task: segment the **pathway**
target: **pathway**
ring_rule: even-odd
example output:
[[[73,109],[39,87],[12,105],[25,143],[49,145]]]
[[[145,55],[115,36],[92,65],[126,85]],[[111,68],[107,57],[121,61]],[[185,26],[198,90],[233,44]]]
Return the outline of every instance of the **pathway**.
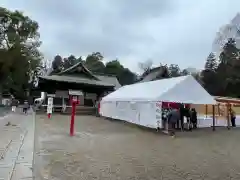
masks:
[[[32,174],[33,148],[34,143],[33,140],[34,135],[33,120],[34,114],[25,115],[18,113],[13,114],[9,114],[4,117],[0,118],[0,155],[0,179],[10,180],[33,179]]]

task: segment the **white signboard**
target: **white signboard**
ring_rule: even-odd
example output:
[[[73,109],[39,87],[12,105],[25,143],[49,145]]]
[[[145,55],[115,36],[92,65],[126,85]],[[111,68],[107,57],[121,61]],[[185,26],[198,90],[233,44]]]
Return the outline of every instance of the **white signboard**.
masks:
[[[52,107],[47,107],[47,114],[52,114]]]
[[[48,114],[52,114],[53,104],[53,98],[52,97],[48,97],[48,101],[47,112]]]
[[[157,127],[161,128],[162,127],[161,122],[162,124],[162,102],[156,102],[155,105],[155,114],[156,118],[155,116],[157,123]]]
[[[47,97],[55,97],[55,94],[47,94]]]
[[[69,91],[69,95],[80,96],[84,95],[83,94],[83,92],[82,91],[70,90]]]
[[[160,102],[156,102],[155,108],[155,112],[157,121],[161,121],[162,117],[162,103]]]

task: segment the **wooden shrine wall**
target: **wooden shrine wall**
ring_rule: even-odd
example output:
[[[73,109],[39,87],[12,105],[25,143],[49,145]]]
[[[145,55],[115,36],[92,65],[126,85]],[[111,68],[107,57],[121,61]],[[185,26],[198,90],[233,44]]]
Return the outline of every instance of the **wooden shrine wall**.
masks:
[[[195,108],[198,113],[198,115],[206,115],[206,106],[207,106],[207,114],[208,116],[212,116],[213,112],[213,110],[212,105],[196,105],[191,105],[191,108]],[[227,109],[226,105],[222,104],[218,105],[213,106],[215,107],[215,112],[216,116],[218,116],[220,118],[226,118],[227,114]],[[232,109],[236,112],[236,115],[240,115],[240,106],[238,105],[232,105]]]

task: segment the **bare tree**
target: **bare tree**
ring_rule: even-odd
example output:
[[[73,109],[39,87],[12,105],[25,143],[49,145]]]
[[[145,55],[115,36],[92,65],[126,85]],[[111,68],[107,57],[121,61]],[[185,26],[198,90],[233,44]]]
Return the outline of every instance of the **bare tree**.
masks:
[[[149,59],[149,60],[143,62],[139,62],[138,65],[139,69],[144,72],[149,71],[151,68],[153,64],[152,60]]]

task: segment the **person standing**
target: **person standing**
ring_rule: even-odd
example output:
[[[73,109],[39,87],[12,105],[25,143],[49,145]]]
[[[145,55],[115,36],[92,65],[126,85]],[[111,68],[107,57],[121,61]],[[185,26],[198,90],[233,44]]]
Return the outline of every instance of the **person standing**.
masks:
[[[168,115],[168,131],[170,135],[170,136],[175,137],[175,126],[177,122],[177,120],[178,122],[180,118],[180,114],[178,109],[171,109]]]
[[[26,115],[29,108],[29,104],[27,100],[25,100],[23,106],[23,111]]]
[[[18,102],[15,98],[13,99],[12,100],[11,104],[12,108],[12,112],[16,112],[16,108],[18,104]]]
[[[166,131],[167,129],[167,122],[168,116],[167,118],[168,114],[168,109],[167,108],[163,108],[162,111],[162,122],[163,130]]]
[[[236,118],[236,114],[234,110],[232,109],[231,108],[230,113],[231,121],[232,127],[236,127],[236,122],[235,124]]]
[[[191,111],[191,117],[190,117],[192,125],[193,125],[193,129],[197,129],[197,113],[195,108],[192,108]]]
[[[99,109],[99,100],[96,100],[95,103],[95,112],[97,117],[99,117],[99,111],[98,113]]]
[[[179,104],[179,109],[180,119],[180,123],[177,125],[179,125],[178,128],[180,128],[182,131],[184,128],[184,121],[185,109],[183,104],[181,104],[183,103]]]

